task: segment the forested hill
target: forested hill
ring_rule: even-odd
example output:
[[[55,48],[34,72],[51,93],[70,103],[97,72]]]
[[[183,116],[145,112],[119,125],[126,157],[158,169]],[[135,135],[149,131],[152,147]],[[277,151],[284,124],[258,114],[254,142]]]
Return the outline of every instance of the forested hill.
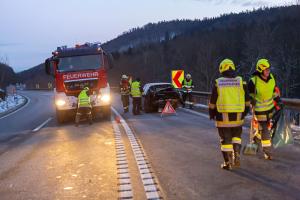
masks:
[[[19,79],[20,77],[20,82],[25,83],[28,88],[36,88],[36,84],[39,84],[39,87],[42,88],[48,88],[48,83],[54,83],[54,80],[52,76],[46,74],[45,70],[45,66],[44,63],[41,64],[27,70],[18,73]]]
[[[140,45],[145,44],[156,42],[160,42],[166,40],[174,38],[175,36],[183,34],[184,32],[188,32],[198,27],[201,22],[200,20],[175,20],[171,21],[164,21],[157,23],[149,23],[144,26],[140,28],[134,28],[124,33],[116,38],[102,45],[104,48],[110,51],[124,51],[130,48],[133,48]]]
[[[10,67],[6,64],[0,62],[0,89],[4,89],[10,84],[17,83],[17,76],[11,67]]]
[[[170,81],[171,70],[178,69],[184,69],[186,72],[191,73],[197,90],[209,91],[214,80],[218,75],[218,66],[220,61],[225,58],[229,58],[233,59],[237,66],[239,73],[248,78],[254,70],[257,59],[264,57],[270,60],[272,67],[272,71],[275,75],[284,96],[289,97],[300,97],[300,5],[272,8],[267,8],[235,14],[228,14],[215,18],[199,20],[178,20],[167,22],[162,22],[154,24],[150,23],[141,28],[135,28],[104,44],[103,47],[114,55],[115,67],[109,71],[109,78],[112,86],[116,86],[122,73],[140,77],[143,83],[157,81]],[[40,65],[19,74],[23,81],[33,83],[40,81],[40,85],[46,86],[51,77],[45,79],[44,65]]]
[[[278,85],[281,89],[284,96],[289,97],[300,97],[300,6],[294,6],[261,9],[250,12],[224,15],[218,18],[196,21],[198,25],[191,28],[172,38],[167,38],[158,42],[154,42],[130,48],[124,52],[114,52],[115,66],[109,73],[112,85],[116,85],[122,73],[125,73],[140,77],[144,83],[155,81],[170,81],[170,76],[171,70],[178,69],[183,69],[187,72],[191,73],[197,90],[209,91],[214,80],[218,75],[218,65],[221,60],[225,58],[229,58],[233,59],[237,66],[240,74],[247,78],[255,69],[255,63],[260,58],[267,58],[271,63],[273,72],[277,78]]]

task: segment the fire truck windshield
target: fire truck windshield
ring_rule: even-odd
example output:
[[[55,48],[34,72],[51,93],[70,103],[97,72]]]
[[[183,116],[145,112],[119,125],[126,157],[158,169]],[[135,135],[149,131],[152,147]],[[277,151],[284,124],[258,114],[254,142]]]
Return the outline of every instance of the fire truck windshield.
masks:
[[[102,66],[102,62],[101,55],[85,55],[83,56],[65,57],[59,58],[58,67],[58,71],[61,72],[79,71],[83,70],[87,70],[98,69]]]

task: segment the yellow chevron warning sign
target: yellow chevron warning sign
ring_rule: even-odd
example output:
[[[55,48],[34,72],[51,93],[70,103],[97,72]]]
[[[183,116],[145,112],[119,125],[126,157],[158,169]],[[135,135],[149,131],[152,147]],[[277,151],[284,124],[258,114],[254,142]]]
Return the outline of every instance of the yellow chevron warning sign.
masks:
[[[182,86],[182,82],[184,79],[184,70],[172,70],[172,84],[174,87],[175,88],[181,88]]]

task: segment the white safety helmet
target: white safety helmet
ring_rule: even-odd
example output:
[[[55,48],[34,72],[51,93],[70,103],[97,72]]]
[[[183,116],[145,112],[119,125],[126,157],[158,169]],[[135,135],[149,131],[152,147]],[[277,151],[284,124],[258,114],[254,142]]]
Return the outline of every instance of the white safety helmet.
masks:
[[[191,74],[186,74],[186,78],[189,79],[191,79]]]
[[[128,78],[124,73],[122,76],[122,79],[127,79]]]

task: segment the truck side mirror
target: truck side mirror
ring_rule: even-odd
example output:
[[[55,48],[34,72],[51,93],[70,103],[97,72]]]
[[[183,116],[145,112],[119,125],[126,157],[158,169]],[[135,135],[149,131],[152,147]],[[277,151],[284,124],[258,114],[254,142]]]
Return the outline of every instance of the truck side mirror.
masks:
[[[107,54],[108,62],[108,68],[110,69],[114,68],[114,60],[112,54],[108,53],[110,54]]]
[[[54,76],[54,67],[53,69],[54,65],[53,67],[53,62],[55,62],[55,61],[49,58],[45,60],[45,70],[46,74]]]
[[[49,58],[45,60],[45,70],[46,74],[50,75],[51,73],[50,59]]]

